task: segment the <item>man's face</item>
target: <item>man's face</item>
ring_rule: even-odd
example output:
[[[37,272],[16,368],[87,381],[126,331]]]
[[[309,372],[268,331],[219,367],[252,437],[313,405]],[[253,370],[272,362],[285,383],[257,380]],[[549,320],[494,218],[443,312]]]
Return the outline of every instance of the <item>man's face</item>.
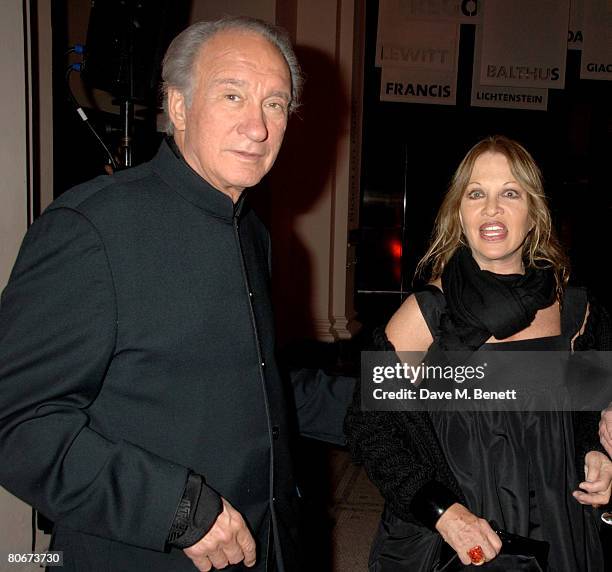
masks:
[[[281,145],[287,123],[291,92],[290,72],[284,58],[275,46],[258,34],[233,30],[218,33],[205,43],[197,58],[194,70],[191,104],[187,106],[182,94],[171,88],[169,92],[169,112],[174,128],[175,140],[185,159],[192,168],[218,190],[229,195],[235,203],[243,190],[258,183],[273,165]]]

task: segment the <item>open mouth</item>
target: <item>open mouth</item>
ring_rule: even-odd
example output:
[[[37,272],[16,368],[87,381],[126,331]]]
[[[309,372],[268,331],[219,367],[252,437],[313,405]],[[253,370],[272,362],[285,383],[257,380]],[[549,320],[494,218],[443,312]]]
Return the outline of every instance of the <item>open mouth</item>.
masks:
[[[479,233],[482,239],[490,241],[501,240],[507,237],[508,231],[507,227],[503,224],[499,222],[491,222],[483,224],[479,228]]]

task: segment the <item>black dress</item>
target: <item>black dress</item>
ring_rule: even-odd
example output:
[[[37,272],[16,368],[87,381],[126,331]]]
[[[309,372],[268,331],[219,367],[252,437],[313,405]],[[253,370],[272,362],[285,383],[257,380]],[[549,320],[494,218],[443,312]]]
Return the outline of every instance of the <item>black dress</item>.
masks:
[[[475,514],[496,522],[501,528],[518,535],[550,542],[549,572],[604,571],[596,520],[590,510],[584,510],[571,494],[583,477],[577,474],[574,461],[575,449],[571,413],[559,411],[505,412],[497,411],[448,411],[430,414],[442,449],[466,499],[467,507]],[[404,522],[386,508],[370,556],[370,572],[431,571],[440,568],[440,548],[443,543],[440,535],[416,524]],[[568,289],[562,313],[562,334],[557,336],[483,345],[478,351],[537,351],[544,350],[569,351],[571,340],[580,328],[585,315],[586,301],[583,291]],[[432,335],[436,339],[440,314],[444,309],[444,299],[440,292],[425,290],[415,296]],[[500,556],[479,569],[516,570],[515,564],[504,565],[504,557]],[[564,372],[547,370],[548,381],[564,378]],[[535,562],[525,564],[521,570],[540,570]]]

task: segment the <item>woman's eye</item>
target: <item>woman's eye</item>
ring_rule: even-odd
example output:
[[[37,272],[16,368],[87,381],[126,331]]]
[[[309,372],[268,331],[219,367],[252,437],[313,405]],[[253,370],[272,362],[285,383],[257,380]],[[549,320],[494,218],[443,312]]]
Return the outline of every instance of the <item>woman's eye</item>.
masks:
[[[467,196],[468,196],[469,199],[475,199],[482,198],[484,195],[482,191],[478,190],[472,190],[474,191],[470,191]]]
[[[504,196],[508,197],[509,198],[517,198],[520,196],[519,192],[513,189],[509,189],[504,192]]]

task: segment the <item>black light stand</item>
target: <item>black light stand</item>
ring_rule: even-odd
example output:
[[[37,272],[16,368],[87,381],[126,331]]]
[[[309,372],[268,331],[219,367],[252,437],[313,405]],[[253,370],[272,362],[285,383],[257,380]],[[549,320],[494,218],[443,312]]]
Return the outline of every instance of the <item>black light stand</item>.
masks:
[[[133,1],[127,0],[119,2],[117,9],[118,25],[118,47],[119,65],[115,79],[115,90],[111,92],[117,96],[112,103],[120,106],[121,134],[119,142],[119,156],[122,169],[132,167],[132,154],[134,119],[134,101],[135,93],[134,70],[134,28],[137,24]]]
[[[132,167],[132,152],[134,117],[134,37],[133,30],[136,25],[133,2],[124,2],[123,7],[123,16],[121,20],[120,49],[120,63],[118,85],[124,86],[125,92],[116,99],[113,104],[119,103],[121,123],[121,134],[119,146],[119,152],[122,168]]]
[[[113,97],[112,104],[119,106],[119,115],[120,127],[110,130],[115,132],[120,131],[117,153],[119,170],[133,166],[134,125],[134,107],[136,102],[147,105],[147,98],[155,71],[151,64],[155,57],[148,62],[144,60],[144,54],[152,48],[152,43],[159,38],[159,31],[162,27],[165,3],[154,1],[147,4],[134,0],[107,0],[103,2],[92,2],[87,41],[86,61],[84,71],[84,77],[89,85],[109,92]]]
[[[92,0],[87,34],[85,58],[82,76],[87,86],[108,92],[112,97],[112,103],[120,108],[112,127],[107,127],[107,133],[119,138],[114,151],[121,169],[133,166],[142,160],[147,143],[140,137],[153,125],[152,121],[135,121],[135,104],[142,106],[145,112],[149,110],[148,117],[152,117],[158,108],[158,85],[163,55],[172,37],[187,25],[191,6],[188,0]],[[133,148],[138,141],[138,149]]]
[[[134,103],[128,98],[120,100],[120,115],[122,119],[122,135],[120,141],[120,156],[122,164],[122,168],[132,167],[132,133],[134,118]]]

